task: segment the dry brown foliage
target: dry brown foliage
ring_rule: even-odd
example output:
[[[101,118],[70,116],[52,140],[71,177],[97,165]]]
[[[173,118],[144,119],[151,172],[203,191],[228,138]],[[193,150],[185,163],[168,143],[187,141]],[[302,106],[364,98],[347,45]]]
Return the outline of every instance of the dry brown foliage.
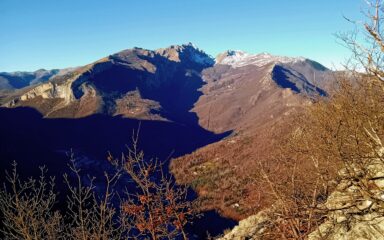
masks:
[[[381,24],[383,7],[381,1],[369,2],[368,22],[361,24],[365,32],[366,42],[359,42],[356,32],[339,36],[352,51],[354,58],[349,63],[353,67],[344,74],[340,73],[336,76],[338,81],[328,98],[318,99],[305,111],[300,111],[293,117],[269,127],[273,134],[264,129],[258,129],[262,136],[236,136],[179,159],[172,163],[172,169],[180,182],[192,183],[199,193],[205,207],[218,208],[227,216],[243,218],[252,213],[252,209],[256,211],[274,204],[280,209],[272,218],[271,227],[264,237],[268,239],[303,239],[325,220],[330,209],[324,209],[323,204],[329,195],[340,181],[339,170],[344,169],[343,179],[347,178],[361,190],[361,195],[375,200],[378,204],[382,204],[377,194],[378,187],[373,183],[374,175],[367,166],[383,159],[384,110],[383,57],[383,41]],[[234,203],[238,203],[245,212],[233,211],[239,209],[232,207]],[[264,148],[265,142],[269,143]]]
[[[128,154],[124,155],[121,162],[122,170],[127,173],[138,187],[136,192],[133,193],[127,192],[128,198],[122,201],[123,226],[127,226],[136,230],[130,232],[138,232],[135,234],[130,234],[139,239],[145,237],[149,237],[154,240],[163,239],[173,239],[180,237],[183,239],[189,239],[184,229],[185,225],[196,215],[194,202],[187,200],[187,189],[184,187],[177,186],[170,176],[166,176],[163,170],[164,166],[157,160],[145,160],[143,152],[137,150],[137,138],[133,138],[133,148],[128,150]],[[111,155],[108,159],[114,159]]]
[[[8,181],[0,190],[0,208],[1,232],[4,239],[25,239],[29,240],[54,239],[98,240],[115,239],[189,239],[184,229],[185,225],[191,221],[196,214],[194,202],[187,199],[187,189],[182,186],[177,186],[171,178],[163,173],[163,166],[158,161],[145,159],[143,153],[137,149],[137,138],[134,138],[133,147],[129,149],[127,154],[118,159],[109,156],[108,160],[116,167],[116,171],[112,173],[104,173],[105,184],[101,194],[94,183],[95,177],[84,178],[72,155],[70,165],[71,175],[63,175],[69,190],[67,196],[67,207],[64,212],[57,210],[58,193],[54,188],[54,178],[46,179],[46,169],[41,169],[42,175],[37,179],[31,178],[24,181],[19,178],[15,165],[12,172],[6,176]],[[130,188],[124,195],[115,189],[117,182],[123,174],[128,175],[137,187],[137,189]]]
[[[338,209],[324,208],[323,202],[338,183],[342,182],[355,190],[353,202],[368,201],[372,207],[365,211],[374,211],[376,215],[382,213],[377,209],[382,209],[383,201],[378,183],[381,178],[377,171],[381,169],[384,162],[384,85],[383,62],[384,40],[382,36],[382,20],[383,4],[381,0],[372,1],[366,1],[368,5],[366,16],[368,21],[364,23],[354,22],[358,28],[360,24],[364,32],[365,42],[358,41],[359,35],[358,31],[340,35],[340,39],[352,50],[353,58],[349,63],[352,68],[339,80],[335,90],[330,98],[321,100],[312,105],[303,116],[296,117],[296,122],[290,135],[282,146],[282,156],[290,166],[292,180],[285,183],[273,180],[273,174],[261,170],[265,180],[270,186],[271,191],[282,208],[274,217],[268,237],[288,239],[303,239],[316,228],[329,213]],[[355,72],[363,70],[365,74]]]
[[[279,153],[284,164],[284,171],[289,171],[291,179],[279,179],[281,175],[276,176],[280,169],[273,171],[261,165],[261,173],[265,181],[270,187],[270,192],[275,197],[276,203],[280,205],[281,212],[277,212],[275,224],[272,232],[274,238],[279,237],[290,239],[303,239],[319,225],[331,209],[322,209],[322,205],[338,182],[340,169],[344,171],[343,180],[347,178],[361,190],[363,195],[370,194],[370,198],[377,198],[374,190],[378,188],[372,187],[372,181],[367,181],[363,179],[370,179],[370,166],[378,160],[383,161],[382,144],[384,137],[384,99],[383,82],[375,78],[359,75],[353,83],[349,80],[340,80],[337,90],[329,99],[323,99],[309,107],[305,114],[297,117],[291,134],[284,140]]]

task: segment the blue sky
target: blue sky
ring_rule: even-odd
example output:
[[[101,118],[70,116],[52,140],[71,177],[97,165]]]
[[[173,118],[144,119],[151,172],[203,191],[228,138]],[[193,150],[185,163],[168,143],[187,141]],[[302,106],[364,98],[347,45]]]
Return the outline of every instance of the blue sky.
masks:
[[[348,50],[339,44],[334,34],[341,31],[353,30],[353,26],[343,19],[343,15],[356,19],[361,18],[360,10],[364,3],[362,0],[216,0],[48,0],[0,0],[0,71],[30,70],[60,68],[83,65],[118,51],[136,46],[150,49],[154,49],[171,45],[192,42],[213,56],[228,49],[241,50],[253,53],[264,52],[280,55],[309,57],[329,67],[337,66],[350,55]]]

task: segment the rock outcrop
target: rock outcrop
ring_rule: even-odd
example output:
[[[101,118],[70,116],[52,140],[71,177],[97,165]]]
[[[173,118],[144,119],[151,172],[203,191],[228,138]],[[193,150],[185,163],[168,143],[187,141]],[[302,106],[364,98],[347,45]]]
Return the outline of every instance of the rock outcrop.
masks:
[[[341,181],[334,192],[328,198],[323,207],[329,212],[327,221],[324,223],[307,238],[311,240],[327,239],[332,240],[363,239],[384,239],[384,166],[383,159],[375,159],[368,164],[362,167],[352,166],[342,169],[340,172]]]
[[[271,209],[268,209],[261,211],[257,214],[240,221],[239,224],[230,231],[217,240],[258,240],[263,238],[263,234],[270,223],[270,219]]]
[[[71,83],[73,83],[69,81],[62,84],[58,84],[51,82],[44,83],[28,91],[17,98],[13,99],[9,102],[4,105],[8,107],[12,107],[14,106],[20,101],[27,101],[36,98],[36,97],[40,97],[44,99],[49,99],[58,98],[63,99],[66,104],[69,104],[74,98],[73,94],[71,90]]]
[[[338,172],[338,183],[335,189],[328,197],[325,203],[317,206],[317,208],[326,214],[326,220],[307,236],[307,240],[384,240],[384,148],[379,140],[373,157],[356,162],[347,164]],[[266,227],[273,222],[272,218],[276,205],[272,207],[248,218],[242,221],[230,232],[223,237],[222,240],[236,239],[240,240],[247,239],[264,239],[262,233],[266,231]],[[372,138],[377,140],[379,138]]]

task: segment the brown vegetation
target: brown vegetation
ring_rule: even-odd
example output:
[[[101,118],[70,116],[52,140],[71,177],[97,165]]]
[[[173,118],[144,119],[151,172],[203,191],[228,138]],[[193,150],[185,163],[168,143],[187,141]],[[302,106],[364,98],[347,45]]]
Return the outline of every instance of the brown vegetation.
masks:
[[[327,199],[335,188],[342,183],[354,188],[353,205],[367,200],[370,206],[363,210],[384,216],[383,184],[384,146],[384,73],[382,63],[384,44],[381,27],[382,1],[375,1],[367,15],[370,21],[362,26],[369,38],[366,43],[360,44],[353,35],[342,35],[342,39],[355,55],[354,68],[343,76],[339,76],[338,84],[329,97],[317,99],[304,110],[298,110],[290,115],[257,127],[251,131],[230,137],[196,152],[173,161],[171,167],[179,182],[191,184],[198,192],[204,209],[219,208],[224,215],[239,219],[273,205],[277,206],[270,215],[270,222],[263,236],[264,239],[304,239],[328,218],[330,212],[339,210],[326,207]],[[74,186],[66,176],[70,191],[68,213],[64,216],[53,208],[57,195],[53,189],[54,181],[47,181],[43,173],[39,180],[20,181],[15,171],[8,175],[9,186],[4,186],[0,193],[0,209],[3,215],[3,233],[7,239],[107,239],[118,236],[149,237],[153,239],[172,239],[178,236],[188,239],[183,227],[195,213],[193,204],[187,201],[185,188],[176,188],[172,180],[165,176],[162,170],[163,166],[156,161],[145,161],[143,155],[135,146],[122,159],[108,158],[119,170],[113,175],[105,174],[107,185],[104,196],[99,200],[94,193],[94,184],[82,185],[79,171],[73,162],[71,169],[78,178]],[[114,196],[113,185],[123,171],[128,174],[139,188],[133,193],[128,193],[126,199],[122,200],[120,212],[110,201]],[[364,74],[356,72],[356,68],[365,70]],[[211,122],[209,107],[207,125]]]
[[[291,164],[290,171],[292,175],[292,181],[284,183],[269,180],[272,175],[262,172],[266,181],[270,186],[271,191],[282,206],[280,211],[276,211],[272,219],[271,229],[266,233],[273,239],[279,238],[288,239],[304,239],[312,232],[326,219],[333,216],[333,212],[343,211],[342,218],[335,220],[348,225],[356,221],[363,221],[358,217],[367,214],[376,218],[384,216],[382,211],[383,207],[382,188],[384,153],[384,85],[382,72],[381,57],[384,51],[380,25],[382,9],[382,1],[369,2],[368,18],[370,22],[363,24],[368,41],[361,44],[349,35],[345,35],[342,39],[351,49],[354,55],[353,68],[344,78],[339,79],[339,84],[330,98],[318,102],[311,106],[302,117],[296,117],[298,123],[283,146],[283,157]],[[340,190],[348,192],[348,198],[338,200],[342,205],[328,203],[324,204],[335,186]],[[366,74],[361,74],[352,70],[365,68]],[[312,169],[303,170],[302,165],[310,163]],[[323,233],[319,233],[323,238],[328,239]]]
[[[188,236],[184,229],[185,225],[197,214],[194,206],[194,202],[188,201],[186,188],[182,186],[176,186],[173,180],[162,172],[163,166],[154,160],[148,160],[144,158],[144,154],[137,149],[137,137],[134,146],[120,159],[116,159],[111,156],[107,159],[117,168],[113,174],[105,172],[105,186],[101,195],[97,192],[94,182],[95,178],[84,179],[73,157],[69,166],[73,177],[64,174],[64,179],[68,186],[69,192],[67,196],[67,207],[64,212],[57,210],[57,192],[54,186],[54,178],[46,179],[46,169],[42,168],[42,173],[39,179],[30,178],[24,181],[17,174],[15,164],[12,172],[7,175],[8,183],[4,184],[0,191],[1,232],[5,239],[26,239],[30,240],[51,239],[81,239],[85,240],[98,239],[171,239],[179,238],[188,240]],[[126,192],[125,196],[115,189],[116,183],[122,174],[128,174],[138,188]]]
[[[178,181],[184,184],[189,184],[199,193],[202,209],[218,209],[220,213],[228,217],[239,220],[256,213],[271,204],[271,199],[269,195],[264,193],[268,190],[268,186],[261,180],[263,179],[259,173],[260,166],[260,162],[272,172],[276,168],[281,170],[277,176],[283,180],[289,178],[288,174],[281,165],[282,165],[281,159],[273,158],[271,154],[279,145],[278,140],[288,133],[288,129],[286,123],[290,117],[285,117],[276,122],[269,122],[263,126],[255,129],[246,133],[234,135],[219,142],[209,145],[190,154],[171,161],[171,169]]]
[[[279,206],[271,218],[270,229],[263,238],[303,239],[327,218],[328,213],[337,209],[325,208],[324,204],[328,196],[338,184],[346,182],[357,189],[358,194],[354,197],[355,205],[367,200],[373,207],[368,210],[377,212],[382,203],[382,198],[378,194],[382,188],[380,184],[382,176],[378,171],[377,165],[383,164],[384,114],[384,94],[382,58],[384,41],[381,34],[381,22],[382,4],[380,0],[369,5],[368,24],[362,24],[369,41],[362,43],[357,42],[353,35],[341,35],[342,39],[351,49],[354,55],[353,61],[349,62],[354,68],[343,74],[337,75],[338,83],[328,98],[318,99],[303,112],[298,112],[292,117],[279,122],[274,125],[266,125],[270,128],[258,129],[257,134],[247,136],[243,134],[212,145],[175,161],[172,168],[177,178],[184,183],[192,183],[199,193],[204,206],[221,209],[223,214],[233,217],[242,218],[273,204]],[[233,209],[246,209],[246,211],[234,213]],[[366,73],[358,73],[362,68]],[[249,199],[257,199],[254,203]],[[241,192],[239,197],[235,192]],[[229,203],[226,199],[233,201]],[[263,147],[266,142],[270,142]]]

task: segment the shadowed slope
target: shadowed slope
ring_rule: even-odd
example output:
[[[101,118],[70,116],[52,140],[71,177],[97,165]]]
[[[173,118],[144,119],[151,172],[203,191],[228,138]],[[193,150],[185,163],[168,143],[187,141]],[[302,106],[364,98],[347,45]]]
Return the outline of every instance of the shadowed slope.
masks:
[[[156,157],[164,161],[170,156],[174,157],[189,153],[205,145],[220,139],[228,134],[216,135],[198,126],[186,126],[176,123],[160,121],[142,121],[118,117],[112,117],[104,115],[93,115],[85,118],[75,119],[52,119],[42,118],[41,114],[30,108],[22,108],[10,109],[0,108],[0,118],[2,119],[0,127],[1,136],[0,140],[1,168],[8,166],[11,161],[16,160],[23,167],[24,161],[29,165],[37,166],[44,164],[53,170],[62,171],[67,161],[59,160],[68,158],[63,154],[71,149],[95,161],[106,161],[108,150],[118,155],[126,150],[125,146],[131,144],[132,132],[140,127],[140,136],[139,147],[145,152],[147,157]],[[32,170],[28,165],[27,171]]]
[[[54,119],[44,118],[35,110],[28,108],[20,108],[10,109],[0,108],[0,119],[2,119],[0,126],[0,170],[9,169],[11,161],[16,161],[19,165],[18,169],[21,176],[35,176],[39,173],[38,166],[46,165],[49,170],[49,175],[56,176],[59,192],[65,193],[65,187],[63,183],[62,174],[68,171],[67,163],[69,159],[66,153],[72,149],[84,177],[88,174],[96,177],[97,191],[103,189],[103,173],[112,169],[106,158],[109,150],[116,157],[127,150],[125,146],[130,144],[132,139],[132,132],[140,127],[139,148],[145,152],[147,158],[157,158],[165,163],[165,169],[167,170],[170,157],[177,157],[194,151],[198,148],[219,140],[230,133],[216,135],[198,126],[187,126],[172,122],[158,121],[142,121],[118,117],[113,117],[100,114],[78,119]],[[216,234],[221,233],[223,229],[233,226],[234,222],[221,217],[215,212],[211,212],[197,222],[189,230],[201,238],[205,236],[207,229]],[[124,179],[116,188],[120,191],[129,185],[129,181]],[[222,222],[223,226],[207,225],[206,222],[218,222]],[[0,178],[4,178],[3,173]]]

